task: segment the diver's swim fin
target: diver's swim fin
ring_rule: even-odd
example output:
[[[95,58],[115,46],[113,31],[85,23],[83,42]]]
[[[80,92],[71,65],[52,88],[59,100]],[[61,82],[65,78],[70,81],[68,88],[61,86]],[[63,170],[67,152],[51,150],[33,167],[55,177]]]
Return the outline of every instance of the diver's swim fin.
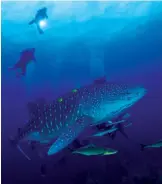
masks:
[[[37,23],[37,28],[39,33],[42,34],[44,33],[38,24]]]
[[[27,24],[31,25],[35,23],[35,19],[34,19]]]

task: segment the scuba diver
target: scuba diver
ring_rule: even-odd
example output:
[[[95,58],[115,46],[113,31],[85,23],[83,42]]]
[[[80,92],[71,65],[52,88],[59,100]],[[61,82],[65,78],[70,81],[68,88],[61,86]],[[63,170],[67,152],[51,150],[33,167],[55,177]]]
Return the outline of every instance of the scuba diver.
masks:
[[[29,49],[23,50],[21,53],[20,58],[16,64],[12,67],[9,68],[10,70],[14,70],[21,69],[21,73],[18,73],[18,71],[16,76],[18,77],[25,76],[27,67],[28,64],[32,61],[36,62],[35,55],[35,48],[31,48]]]
[[[48,19],[47,12],[47,8],[45,7],[41,9],[37,11],[37,12],[34,19],[29,22],[29,25],[31,25],[35,23],[40,34],[43,34],[44,33],[42,29],[41,30],[41,26],[44,26],[43,25],[43,21],[46,21],[44,20]],[[42,24],[42,25],[41,25],[41,22]]]

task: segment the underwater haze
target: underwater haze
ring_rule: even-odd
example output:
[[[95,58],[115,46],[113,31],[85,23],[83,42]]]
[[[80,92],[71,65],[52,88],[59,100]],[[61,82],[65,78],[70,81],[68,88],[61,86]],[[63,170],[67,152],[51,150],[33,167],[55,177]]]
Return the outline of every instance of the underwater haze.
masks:
[[[2,1],[1,5],[2,19],[2,103],[2,183],[7,184],[19,183],[60,184],[119,184],[123,183],[134,184],[150,182],[158,184],[162,181],[162,146],[155,146],[142,151],[140,144],[152,145],[162,139],[162,2],[158,1],[138,1],[136,2],[124,1],[12,1],[8,2]],[[51,102],[67,92],[75,92],[85,86],[92,84],[101,86],[105,81],[105,77],[108,83],[114,82],[118,84],[123,83],[132,86],[143,86],[148,92],[142,98],[125,111],[131,115],[132,125],[124,130],[128,137],[126,138],[118,131],[114,139],[108,136],[96,137],[90,140],[91,143],[104,147],[112,148],[119,151],[113,155],[91,156],[79,155],[71,153],[65,148],[56,154],[44,158],[40,158],[39,149],[32,150],[27,142],[22,143],[22,147],[26,154],[32,158],[29,162],[17,148],[9,140],[10,136],[15,136],[31,117],[27,103],[34,102],[39,98],[44,98],[46,101]],[[20,52],[33,47],[35,51],[33,58],[37,61],[21,65],[20,69],[26,66],[24,75],[18,77],[12,67],[20,60]],[[35,23],[29,26],[29,23],[35,16],[38,10],[44,7],[47,7],[47,13],[48,17],[41,29],[45,32],[41,35]],[[81,137],[77,136],[80,141],[86,142],[89,136],[83,131]],[[47,165],[42,170],[42,164]],[[110,109],[114,107],[109,105]],[[99,80],[98,84],[95,79]],[[134,176],[138,177],[137,181]]]

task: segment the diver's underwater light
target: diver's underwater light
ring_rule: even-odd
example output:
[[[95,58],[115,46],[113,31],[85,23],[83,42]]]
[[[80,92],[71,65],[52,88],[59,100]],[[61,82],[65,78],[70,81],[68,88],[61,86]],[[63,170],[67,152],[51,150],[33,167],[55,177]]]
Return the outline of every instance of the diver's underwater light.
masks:
[[[47,24],[46,20],[41,20],[39,23],[40,27],[42,27],[42,28],[46,26]]]

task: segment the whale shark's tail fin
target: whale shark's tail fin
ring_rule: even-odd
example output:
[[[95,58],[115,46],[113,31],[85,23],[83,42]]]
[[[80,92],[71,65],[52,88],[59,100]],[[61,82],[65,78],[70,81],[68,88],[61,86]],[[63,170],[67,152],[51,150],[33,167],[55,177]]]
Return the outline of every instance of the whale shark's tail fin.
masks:
[[[17,143],[17,141],[12,137],[10,137],[9,140],[12,146],[16,146],[17,149],[29,160],[31,160],[21,148]]]

